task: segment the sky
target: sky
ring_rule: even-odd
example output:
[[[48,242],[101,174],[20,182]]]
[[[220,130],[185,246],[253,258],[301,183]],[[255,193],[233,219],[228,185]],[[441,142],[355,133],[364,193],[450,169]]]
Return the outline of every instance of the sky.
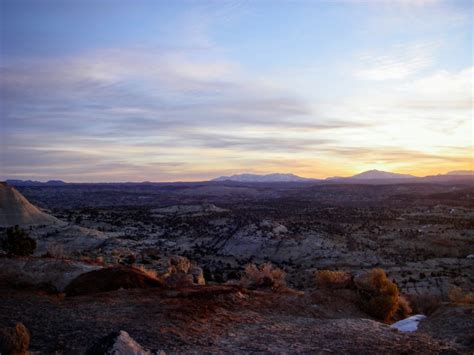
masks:
[[[193,181],[240,173],[292,173],[307,177],[348,176],[365,170],[376,169],[423,176],[451,171],[473,169],[474,140],[473,119],[473,2],[468,0],[291,1],[269,0],[250,1],[34,0],[0,0],[0,179],[12,178],[41,180],[58,179],[73,182],[164,181]]]

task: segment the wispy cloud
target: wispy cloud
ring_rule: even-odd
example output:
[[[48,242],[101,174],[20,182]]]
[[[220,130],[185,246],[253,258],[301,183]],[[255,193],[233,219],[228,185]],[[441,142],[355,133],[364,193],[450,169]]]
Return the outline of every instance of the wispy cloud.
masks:
[[[374,80],[378,81],[385,80],[400,80],[414,75],[425,69],[430,68],[435,63],[436,51],[440,49],[441,45],[437,42],[406,45],[398,45],[391,48],[385,53],[367,53],[360,55],[359,59],[360,63],[360,68],[356,70],[354,74],[356,78],[364,80]]]

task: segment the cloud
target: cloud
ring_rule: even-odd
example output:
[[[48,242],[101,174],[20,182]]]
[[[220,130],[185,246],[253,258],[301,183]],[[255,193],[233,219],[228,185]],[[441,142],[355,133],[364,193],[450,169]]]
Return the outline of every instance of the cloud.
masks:
[[[474,93],[472,89],[474,81],[473,79],[474,67],[470,67],[455,71],[437,70],[396,85],[386,85],[383,90],[377,89],[368,89],[362,94],[354,95],[348,99],[337,114],[342,115],[350,111],[357,117],[365,117],[368,122],[378,121],[378,125],[396,125],[409,124],[414,128],[424,125],[431,130],[444,129],[448,125],[456,125],[462,122],[466,125],[472,123]],[[464,139],[468,136],[464,133]]]
[[[453,154],[437,149],[438,145],[466,145],[466,123],[472,112],[471,101],[472,68],[457,72],[435,71],[428,75],[418,76],[382,91],[375,89],[364,95],[353,95],[336,102],[322,102],[310,99],[287,82],[287,86],[279,85],[269,77],[256,78],[237,64],[210,53],[204,54],[172,49],[149,51],[127,49],[100,51],[73,57],[33,59],[6,62],[1,72],[2,130],[1,145],[2,177],[19,177],[44,179],[61,178],[71,181],[122,181],[198,179],[228,172],[288,170],[308,176],[324,176],[344,173],[344,166],[375,163],[398,167],[405,160],[410,165],[451,163],[462,168],[462,154]],[[394,146],[384,147],[385,141],[390,141]]]
[[[377,81],[390,80],[401,80],[412,76],[425,69],[432,67],[435,62],[435,56],[440,47],[440,43],[436,42],[406,45],[399,45],[391,47],[385,54],[377,53],[365,53],[359,57],[360,67],[354,73],[355,77],[362,80],[373,80]]]
[[[365,163],[375,162],[387,164],[400,162],[408,163],[416,161],[432,162],[436,162],[440,163],[445,162],[463,162],[466,160],[466,156],[471,152],[473,147],[464,147],[454,150],[448,148],[440,149],[437,154],[420,151],[405,149],[395,146],[380,146],[375,148],[369,148],[361,146],[363,147],[323,147],[321,150],[337,156],[352,158],[359,158]]]

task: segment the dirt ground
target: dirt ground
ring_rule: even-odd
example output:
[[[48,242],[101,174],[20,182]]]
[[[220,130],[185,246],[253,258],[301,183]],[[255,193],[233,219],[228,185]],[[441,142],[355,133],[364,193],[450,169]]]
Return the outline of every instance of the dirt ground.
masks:
[[[406,334],[390,329],[388,325],[369,319],[352,306],[349,299],[342,297],[329,308],[324,299],[310,294],[294,293],[277,294],[268,292],[248,291],[236,286],[197,286],[175,290],[151,289],[120,290],[89,296],[69,297],[53,296],[32,291],[5,289],[0,289],[0,326],[9,326],[21,320],[32,333],[30,350],[44,353],[81,354],[98,339],[113,331],[125,330],[141,345],[154,350],[163,350],[167,353],[240,353],[268,352],[273,353],[346,353],[358,354],[423,353],[469,353],[469,349],[448,337],[436,333],[436,324],[424,328],[431,331]],[[473,316],[468,319],[472,323]]]

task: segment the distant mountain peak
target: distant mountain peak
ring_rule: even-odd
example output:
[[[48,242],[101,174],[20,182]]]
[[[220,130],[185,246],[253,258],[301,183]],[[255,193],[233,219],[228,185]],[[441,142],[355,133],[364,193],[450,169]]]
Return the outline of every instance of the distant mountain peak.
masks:
[[[351,179],[397,179],[410,178],[414,178],[415,176],[407,174],[402,174],[383,171],[375,169],[372,169],[352,176]]]
[[[447,175],[474,175],[474,170],[458,170],[454,171],[451,171],[446,174]]]
[[[275,173],[263,175],[246,173],[244,174],[238,174],[230,176],[221,176],[212,180],[213,181],[226,181],[249,182],[294,182],[313,181],[315,180],[298,176],[294,174],[288,173],[287,174],[283,173]]]
[[[11,186],[44,186],[42,185],[51,186],[61,186],[66,184],[64,181],[60,180],[49,180],[45,182],[30,180],[9,179],[8,179],[7,181],[6,179],[6,183]]]

